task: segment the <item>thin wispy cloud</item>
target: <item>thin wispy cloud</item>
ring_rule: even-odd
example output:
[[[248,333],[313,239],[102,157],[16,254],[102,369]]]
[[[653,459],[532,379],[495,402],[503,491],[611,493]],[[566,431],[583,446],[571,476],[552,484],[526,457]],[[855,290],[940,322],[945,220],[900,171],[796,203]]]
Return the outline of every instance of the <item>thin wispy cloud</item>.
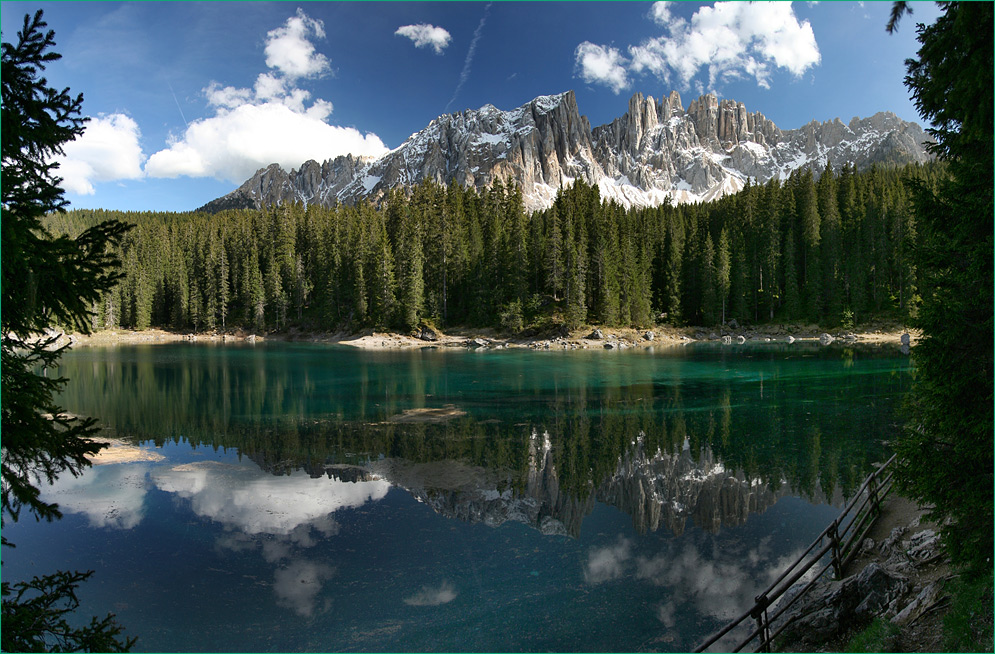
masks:
[[[443,54],[443,50],[451,43],[451,36],[449,32],[443,28],[429,24],[413,24],[400,27],[395,31],[395,35],[409,38],[417,48],[422,48],[431,47],[437,55]]]
[[[469,77],[472,63],[478,43],[480,39],[489,14],[490,2],[484,7],[484,14],[474,32],[457,86],[451,98],[445,107],[445,111],[448,112],[463,86]]]

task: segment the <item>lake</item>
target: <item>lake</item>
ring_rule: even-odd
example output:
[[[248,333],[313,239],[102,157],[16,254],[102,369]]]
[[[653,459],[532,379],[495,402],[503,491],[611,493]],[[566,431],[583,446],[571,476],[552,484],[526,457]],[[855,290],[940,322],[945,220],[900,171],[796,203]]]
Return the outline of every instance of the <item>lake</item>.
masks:
[[[4,551],[3,579],[11,581],[64,568],[96,571],[80,589],[81,616],[115,613],[141,651],[686,651],[751,605],[754,597],[820,533],[877,463],[884,461],[901,422],[900,404],[911,383],[911,363],[897,348],[796,343],[731,346],[704,344],[639,351],[423,350],[366,351],[340,346],[267,342],[253,345],[178,344],[77,349],[64,355],[59,373],[72,379],[59,401],[72,414],[99,416],[108,436],[137,446],[138,460],[95,466],[79,478],[60,478],[42,497],[60,504],[65,517],[52,525],[25,519],[4,529],[17,548]]]

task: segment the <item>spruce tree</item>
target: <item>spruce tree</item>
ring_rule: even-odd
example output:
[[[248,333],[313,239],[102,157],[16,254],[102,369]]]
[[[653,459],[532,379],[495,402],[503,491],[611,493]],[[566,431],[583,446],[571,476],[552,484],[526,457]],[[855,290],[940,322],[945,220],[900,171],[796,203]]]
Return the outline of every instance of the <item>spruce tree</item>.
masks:
[[[948,164],[950,175],[935,191],[924,183],[914,187],[917,222],[920,228],[918,259],[923,280],[923,301],[915,323],[924,335],[912,351],[917,370],[910,398],[911,422],[895,448],[900,456],[899,481],[904,491],[932,508],[951,559],[977,575],[991,576],[993,544],[993,259],[993,120],[993,5],[989,3],[953,2],[942,5],[943,13],[932,26],[918,26],[919,58],[908,60],[906,83],[923,118],[934,125],[929,131],[937,141],[933,151]],[[896,3],[896,18],[900,16],[905,3]]]
[[[718,248],[716,254],[716,264],[717,286],[721,302],[721,323],[726,324],[726,306],[731,286],[731,259],[729,241],[727,234],[727,230],[723,229],[720,233]]]
[[[93,439],[99,433],[95,418],[79,419],[66,414],[52,398],[69,380],[38,375],[36,370],[56,368],[64,347],[55,348],[59,335],[50,335],[49,329],[57,323],[87,334],[91,327],[90,309],[120,279],[119,260],[112,251],[129,227],[119,221],[104,221],[74,237],[50,235],[40,221],[45,214],[66,209],[53,156],[63,153],[63,144],[83,134],[82,97],[50,88],[40,71],[61,57],[50,50],[56,43],[39,10],[33,17],[26,16],[16,44],[2,43],[2,245],[2,281],[3,307],[0,340],[2,391],[2,508],[0,522],[17,521],[25,509],[35,519],[53,520],[62,517],[57,505],[41,500],[39,486],[67,473],[78,476],[90,465],[89,458],[107,445]],[[120,640],[121,629],[110,616],[81,628],[70,626],[65,615],[79,606],[75,588],[93,573],[59,572],[23,582],[2,581],[2,651],[29,651],[60,647],[65,650],[120,651],[129,649],[134,640]],[[12,546],[3,536],[3,546]]]

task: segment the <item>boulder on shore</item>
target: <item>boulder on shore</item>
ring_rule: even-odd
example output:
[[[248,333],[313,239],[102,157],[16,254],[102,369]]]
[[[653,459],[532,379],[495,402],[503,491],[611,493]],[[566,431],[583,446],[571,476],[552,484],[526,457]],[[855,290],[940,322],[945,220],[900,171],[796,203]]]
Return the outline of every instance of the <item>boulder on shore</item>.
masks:
[[[433,329],[427,325],[422,325],[418,334],[417,337],[421,340],[428,342],[435,342],[439,340],[439,336],[437,332]]]
[[[875,563],[871,563],[858,574],[839,581],[818,584],[804,597],[793,605],[774,625],[788,623],[780,637],[781,643],[791,643],[791,650],[814,651],[823,644],[840,636],[853,625],[868,622],[902,596],[908,588],[908,580]],[[799,593],[803,585],[799,584],[790,590],[781,601],[786,602]]]

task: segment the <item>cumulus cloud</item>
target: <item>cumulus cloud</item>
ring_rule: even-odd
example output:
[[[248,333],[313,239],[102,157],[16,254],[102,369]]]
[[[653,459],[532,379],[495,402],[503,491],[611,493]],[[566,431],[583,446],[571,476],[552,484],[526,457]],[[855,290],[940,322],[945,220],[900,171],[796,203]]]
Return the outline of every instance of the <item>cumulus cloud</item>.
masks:
[[[403,599],[403,602],[411,606],[438,606],[452,601],[458,594],[447,581],[443,581],[441,585],[437,588],[423,586],[419,592],[407,598]]]
[[[674,15],[670,3],[657,1],[651,9],[648,16],[663,29],[665,34],[628,47],[628,60],[617,50],[585,42],[578,46],[575,55],[583,78],[588,82],[604,84],[617,93],[628,86],[627,74],[649,73],[668,84],[677,84],[685,89],[704,71],[707,75],[709,87],[736,79],[753,78],[760,87],[769,88],[773,71],[782,68],[798,78],[822,60],[811,24],[807,21],[799,22],[790,3],[774,2],[717,2],[713,7],[703,6],[687,21]],[[583,55],[591,62],[589,66],[581,65]]]
[[[630,86],[627,70],[629,63],[616,48],[600,46],[586,41],[575,48],[575,67],[582,79],[586,82],[592,84],[601,84],[609,87],[616,95]]]
[[[441,55],[443,51],[449,44],[451,40],[451,36],[449,32],[443,28],[424,23],[403,26],[398,28],[394,34],[409,38],[417,48],[432,47],[436,54]]]
[[[275,162],[287,169],[298,166],[309,159],[322,160],[346,153],[377,156],[387,151],[381,140],[373,134],[364,135],[355,129],[329,125],[322,120],[330,110],[330,106],[317,102],[302,113],[281,102],[267,102],[259,104],[246,104],[231,110],[221,110],[216,117],[191,122],[183,137],[169,148],[153,154],[145,167],[150,176],[171,178],[183,175],[194,177],[213,176],[239,184],[261,167]]]
[[[314,77],[328,72],[331,68],[328,59],[316,51],[309,39],[312,35],[317,38],[326,38],[322,21],[308,17],[299,7],[296,14],[288,19],[284,25],[268,32],[265,50],[267,66],[278,70],[291,79],[302,77]]]
[[[235,183],[243,181],[261,167],[276,163],[285,168],[295,167],[310,159],[322,160],[345,154],[380,156],[388,150],[379,137],[371,133],[363,134],[354,128],[331,125],[327,122],[333,108],[330,102],[319,98],[312,101],[310,92],[297,85],[301,79],[321,77],[331,71],[329,59],[315,50],[311,38],[325,38],[324,24],[299,10],[282,26],[268,32],[265,46],[266,64],[270,70],[259,74],[252,89],[226,86],[213,82],[203,90],[216,115],[191,122],[181,137],[172,139],[168,147],[150,156],[144,170],[151,177],[173,178],[177,176],[212,177]]]
[[[761,87],[768,88],[773,69],[782,68],[797,77],[822,60],[811,25],[808,21],[799,23],[790,4],[777,2],[751,3],[726,2],[700,8],[692,17],[690,22],[672,19],[668,5],[654,6],[653,16],[670,35],[646,40],[640,45],[630,47],[634,72],[649,71],[669,83],[673,72],[676,81],[686,87],[701,70],[707,71],[709,84],[752,76]]]
[[[119,113],[106,116],[92,117],[86,124],[85,130],[81,136],[64,146],[64,154],[53,159],[60,165],[57,174],[64,179],[60,186],[68,192],[84,195],[92,195],[95,191],[94,183],[128,179],[140,179],[143,175],[142,166],[145,160],[140,143],[141,133],[137,123],[129,116]]]

